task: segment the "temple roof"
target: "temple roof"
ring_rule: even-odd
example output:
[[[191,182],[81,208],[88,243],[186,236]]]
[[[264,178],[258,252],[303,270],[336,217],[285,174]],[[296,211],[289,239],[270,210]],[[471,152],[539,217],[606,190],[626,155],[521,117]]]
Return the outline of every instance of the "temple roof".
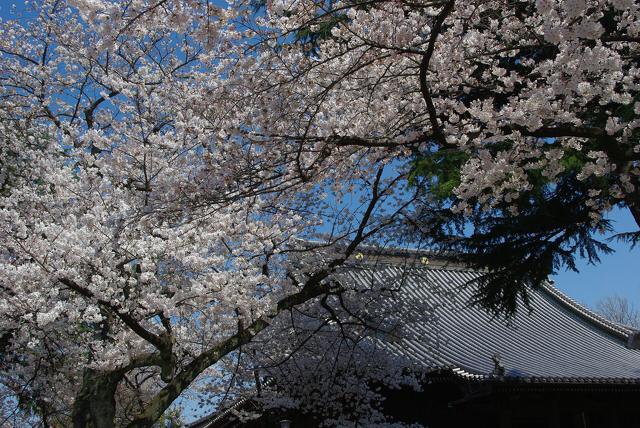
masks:
[[[494,316],[480,307],[470,305],[476,286],[468,284],[483,273],[467,268],[454,256],[413,251],[378,251],[375,255],[367,254],[357,263],[346,267],[340,274],[340,280],[353,281],[352,285],[367,287],[374,282],[397,290],[394,297],[403,302],[398,308],[414,307],[416,311],[424,310],[425,302],[429,308],[428,322],[423,314],[402,313],[400,317],[405,324],[404,334],[391,340],[382,335],[377,343],[405,363],[406,367],[417,368],[427,372],[439,372],[469,381],[515,382],[527,387],[532,384],[581,385],[590,389],[595,386],[640,385],[640,333],[628,327],[611,322],[579,304],[561,292],[550,282],[530,292],[531,312],[521,307],[514,317],[508,320]],[[201,419],[189,425],[194,428],[209,427],[226,418],[234,409],[252,404],[246,397],[225,410]],[[496,375],[496,355],[504,374]]]
[[[447,369],[462,377],[479,380],[495,378],[496,364],[493,358],[497,355],[498,364],[504,368],[504,379],[520,380],[530,382],[575,383],[640,383],[640,350],[628,347],[635,337],[635,331],[608,321],[573,301],[549,283],[531,293],[531,313],[522,307],[510,321],[494,317],[481,308],[468,305],[476,288],[465,285],[482,273],[440,261],[424,266],[419,263],[410,266],[389,260],[385,262],[348,270],[347,277],[363,286],[375,280],[400,285],[397,296],[405,303],[429,302],[432,315],[430,322],[419,321],[413,322],[411,314],[406,314],[406,334],[396,340],[384,341],[390,352],[406,360],[408,366],[420,366],[426,370]]]

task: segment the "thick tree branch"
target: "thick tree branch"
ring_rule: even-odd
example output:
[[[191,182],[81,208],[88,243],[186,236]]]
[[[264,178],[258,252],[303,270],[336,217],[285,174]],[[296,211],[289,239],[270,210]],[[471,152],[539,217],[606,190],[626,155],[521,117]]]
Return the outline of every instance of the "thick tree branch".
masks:
[[[444,22],[448,15],[452,12],[456,0],[451,0],[446,4],[438,15],[435,23],[432,29],[427,49],[421,60],[419,72],[420,89],[426,104],[432,129],[436,139],[443,147],[447,146],[446,139],[439,124],[436,110],[432,98],[430,89],[427,80],[427,75],[429,64],[435,49],[435,44],[440,33]]]
[[[60,278],[59,281],[70,289],[81,295],[90,299],[95,299],[97,303],[113,312],[120,320],[139,336],[153,345],[160,350],[166,350],[168,344],[166,340],[159,336],[149,331],[145,328],[134,318],[130,315],[121,311],[117,306],[108,301],[96,298],[93,292],[81,286],[74,281],[67,278]]]
[[[107,99],[107,98],[101,96],[94,101],[83,111],[86,123],[89,129],[93,128],[94,122],[94,113],[97,107]],[[108,99],[116,96],[121,92],[115,90],[108,93]]]
[[[137,428],[150,427],[164,412],[171,404],[196,378],[203,371],[237,348],[250,342],[255,336],[269,325],[269,319],[274,317],[281,312],[292,308],[297,305],[304,303],[329,291],[329,286],[320,283],[329,275],[329,271],[322,271],[311,278],[300,292],[287,296],[278,303],[276,313],[266,318],[260,318],[241,331],[228,338],[214,347],[201,354],[179,372],[154,398],[143,412],[126,427],[129,428]]]

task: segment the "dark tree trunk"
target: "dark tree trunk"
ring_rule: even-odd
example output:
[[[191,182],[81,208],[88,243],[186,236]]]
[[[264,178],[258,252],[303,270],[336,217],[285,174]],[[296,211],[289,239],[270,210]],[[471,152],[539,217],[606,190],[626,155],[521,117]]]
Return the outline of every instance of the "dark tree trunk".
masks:
[[[115,416],[115,391],[120,377],[113,373],[100,373],[90,369],[86,369],[83,378],[83,384],[81,390],[76,399],[74,406],[72,415],[74,428],[113,428]]]
[[[627,206],[633,217],[637,225],[640,229],[640,179],[636,178],[631,182],[635,186],[635,190],[631,193],[626,195],[625,200]]]
[[[629,204],[628,207],[638,227],[640,228],[640,205],[634,204]]]

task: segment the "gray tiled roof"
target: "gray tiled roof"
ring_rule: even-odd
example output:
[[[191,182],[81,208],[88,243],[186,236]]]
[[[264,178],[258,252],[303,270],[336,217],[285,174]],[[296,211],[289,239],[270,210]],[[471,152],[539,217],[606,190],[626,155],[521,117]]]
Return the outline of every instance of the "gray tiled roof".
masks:
[[[406,321],[407,334],[398,341],[380,340],[380,344],[397,356],[406,360],[407,367],[418,366],[426,371],[446,369],[463,378],[471,380],[491,379],[494,368],[492,356],[499,352],[506,379],[527,382],[581,384],[640,384],[640,350],[627,348],[628,336],[635,333],[632,329],[612,323],[583,307],[549,284],[531,294],[532,314],[523,309],[509,322],[495,318],[480,308],[468,305],[475,287],[465,285],[481,274],[477,271],[465,269],[442,260],[434,260],[439,267],[416,267],[406,262],[428,253],[403,251],[390,254],[385,264],[351,266],[343,271],[340,280],[349,280],[362,287],[367,287],[372,281],[399,290],[398,297],[409,306],[414,302],[420,303],[416,308],[427,302],[433,315],[426,323],[423,316],[416,317],[412,314],[401,314],[404,320],[423,318],[421,321]],[[245,397],[226,410],[205,417],[187,426],[195,428],[203,428],[222,420],[232,411],[250,402]],[[398,256],[404,260],[397,264]]]
[[[522,308],[510,323],[494,318],[482,309],[468,305],[474,290],[472,286],[464,287],[468,282],[480,275],[477,271],[443,267],[405,267],[394,264],[386,264],[373,267],[352,269],[346,273],[352,280],[364,286],[372,281],[400,285],[399,298],[406,302],[428,302],[434,312],[431,322],[408,321],[406,325],[407,333],[401,339],[386,344],[393,353],[407,360],[408,364],[421,366],[425,369],[449,368],[462,377],[481,379],[490,377],[494,369],[492,356],[498,353],[507,378],[541,382],[618,383],[640,383],[640,350],[626,348],[627,340],[633,330],[609,322],[579,305],[549,284],[531,294],[532,314]]]

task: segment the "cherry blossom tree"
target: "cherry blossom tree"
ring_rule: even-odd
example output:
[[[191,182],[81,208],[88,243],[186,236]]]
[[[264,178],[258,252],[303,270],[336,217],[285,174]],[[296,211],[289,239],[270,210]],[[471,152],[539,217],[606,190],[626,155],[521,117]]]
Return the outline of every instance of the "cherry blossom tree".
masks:
[[[240,1],[222,5],[202,0],[43,0],[0,26],[0,141],[2,198],[0,204],[1,382],[22,413],[34,410],[41,424],[51,426],[146,427],[159,420],[174,401],[202,383],[213,394],[227,395],[240,376],[261,385],[256,366],[293,361],[284,350],[299,349],[300,367],[313,361],[314,349],[338,349],[309,335],[286,336],[296,327],[283,320],[298,310],[315,313],[305,331],[364,337],[374,330],[356,297],[362,292],[334,278],[363,243],[441,243],[442,232],[482,213],[499,213],[499,219],[520,219],[534,190],[557,206],[571,206],[580,212],[540,233],[553,247],[517,254],[544,266],[533,275],[514,278],[535,284],[567,251],[597,251],[588,234],[607,225],[601,217],[616,203],[629,209],[638,221],[638,77],[639,6],[626,0],[454,1]],[[393,363],[371,364],[371,379],[397,384],[403,375]],[[523,288],[494,288],[486,302],[513,301]],[[351,339],[348,351],[360,362],[364,355]],[[363,378],[362,366],[341,369]],[[302,399],[309,389],[291,388]],[[368,295],[383,297],[382,290],[370,289]],[[565,233],[571,223],[584,226]],[[342,385],[355,392],[354,381]]]
[[[279,314],[323,296],[345,293],[328,277],[355,252],[359,244],[392,227],[410,203],[395,190],[401,181],[395,174],[384,174],[385,162],[380,154],[317,153],[317,148],[261,138],[253,121],[257,97],[243,83],[255,54],[248,52],[254,36],[240,31],[249,9],[240,5],[223,9],[203,2],[70,2],[54,1],[40,2],[15,19],[1,23],[2,145],[3,178],[0,281],[2,320],[1,352],[4,423],[19,411],[26,415],[17,425],[35,417],[42,426],[144,427],[156,423],[172,403],[200,379],[226,379],[225,363],[240,361],[239,350],[257,337],[277,350],[281,341],[267,328]],[[300,244],[300,239],[322,238],[322,244]],[[224,393],[228,387],[210,384]]]
[[[359,147],[413,165],[408,179],[425,192],[415,216],[406,219],[411,231],[436,245],[473,254],[477,265],[491,269],[481,281],[478,301],[498,311],[514,312],[519,297],[527,298],[525,286],[537,286],[559,267],[575,268],[576,253],[596,263],[600,253],[611,251],[596,235],[611,228],[605,214],[616,206],[628,211],[639,224],[638,81],[638,5],[630,1],[540,1],[503,1],[349,2],[327,3],[287,1],[266,4],[267,13],[255,29],[272,49],[254,64],[261,70],[268,68],[269,81],[258,82],[265,104],[277,102],[280,115],[264,114],[259,125],[267,137],[316,145],[322,154]],[[620,237],[637,243],[638,231]]]

